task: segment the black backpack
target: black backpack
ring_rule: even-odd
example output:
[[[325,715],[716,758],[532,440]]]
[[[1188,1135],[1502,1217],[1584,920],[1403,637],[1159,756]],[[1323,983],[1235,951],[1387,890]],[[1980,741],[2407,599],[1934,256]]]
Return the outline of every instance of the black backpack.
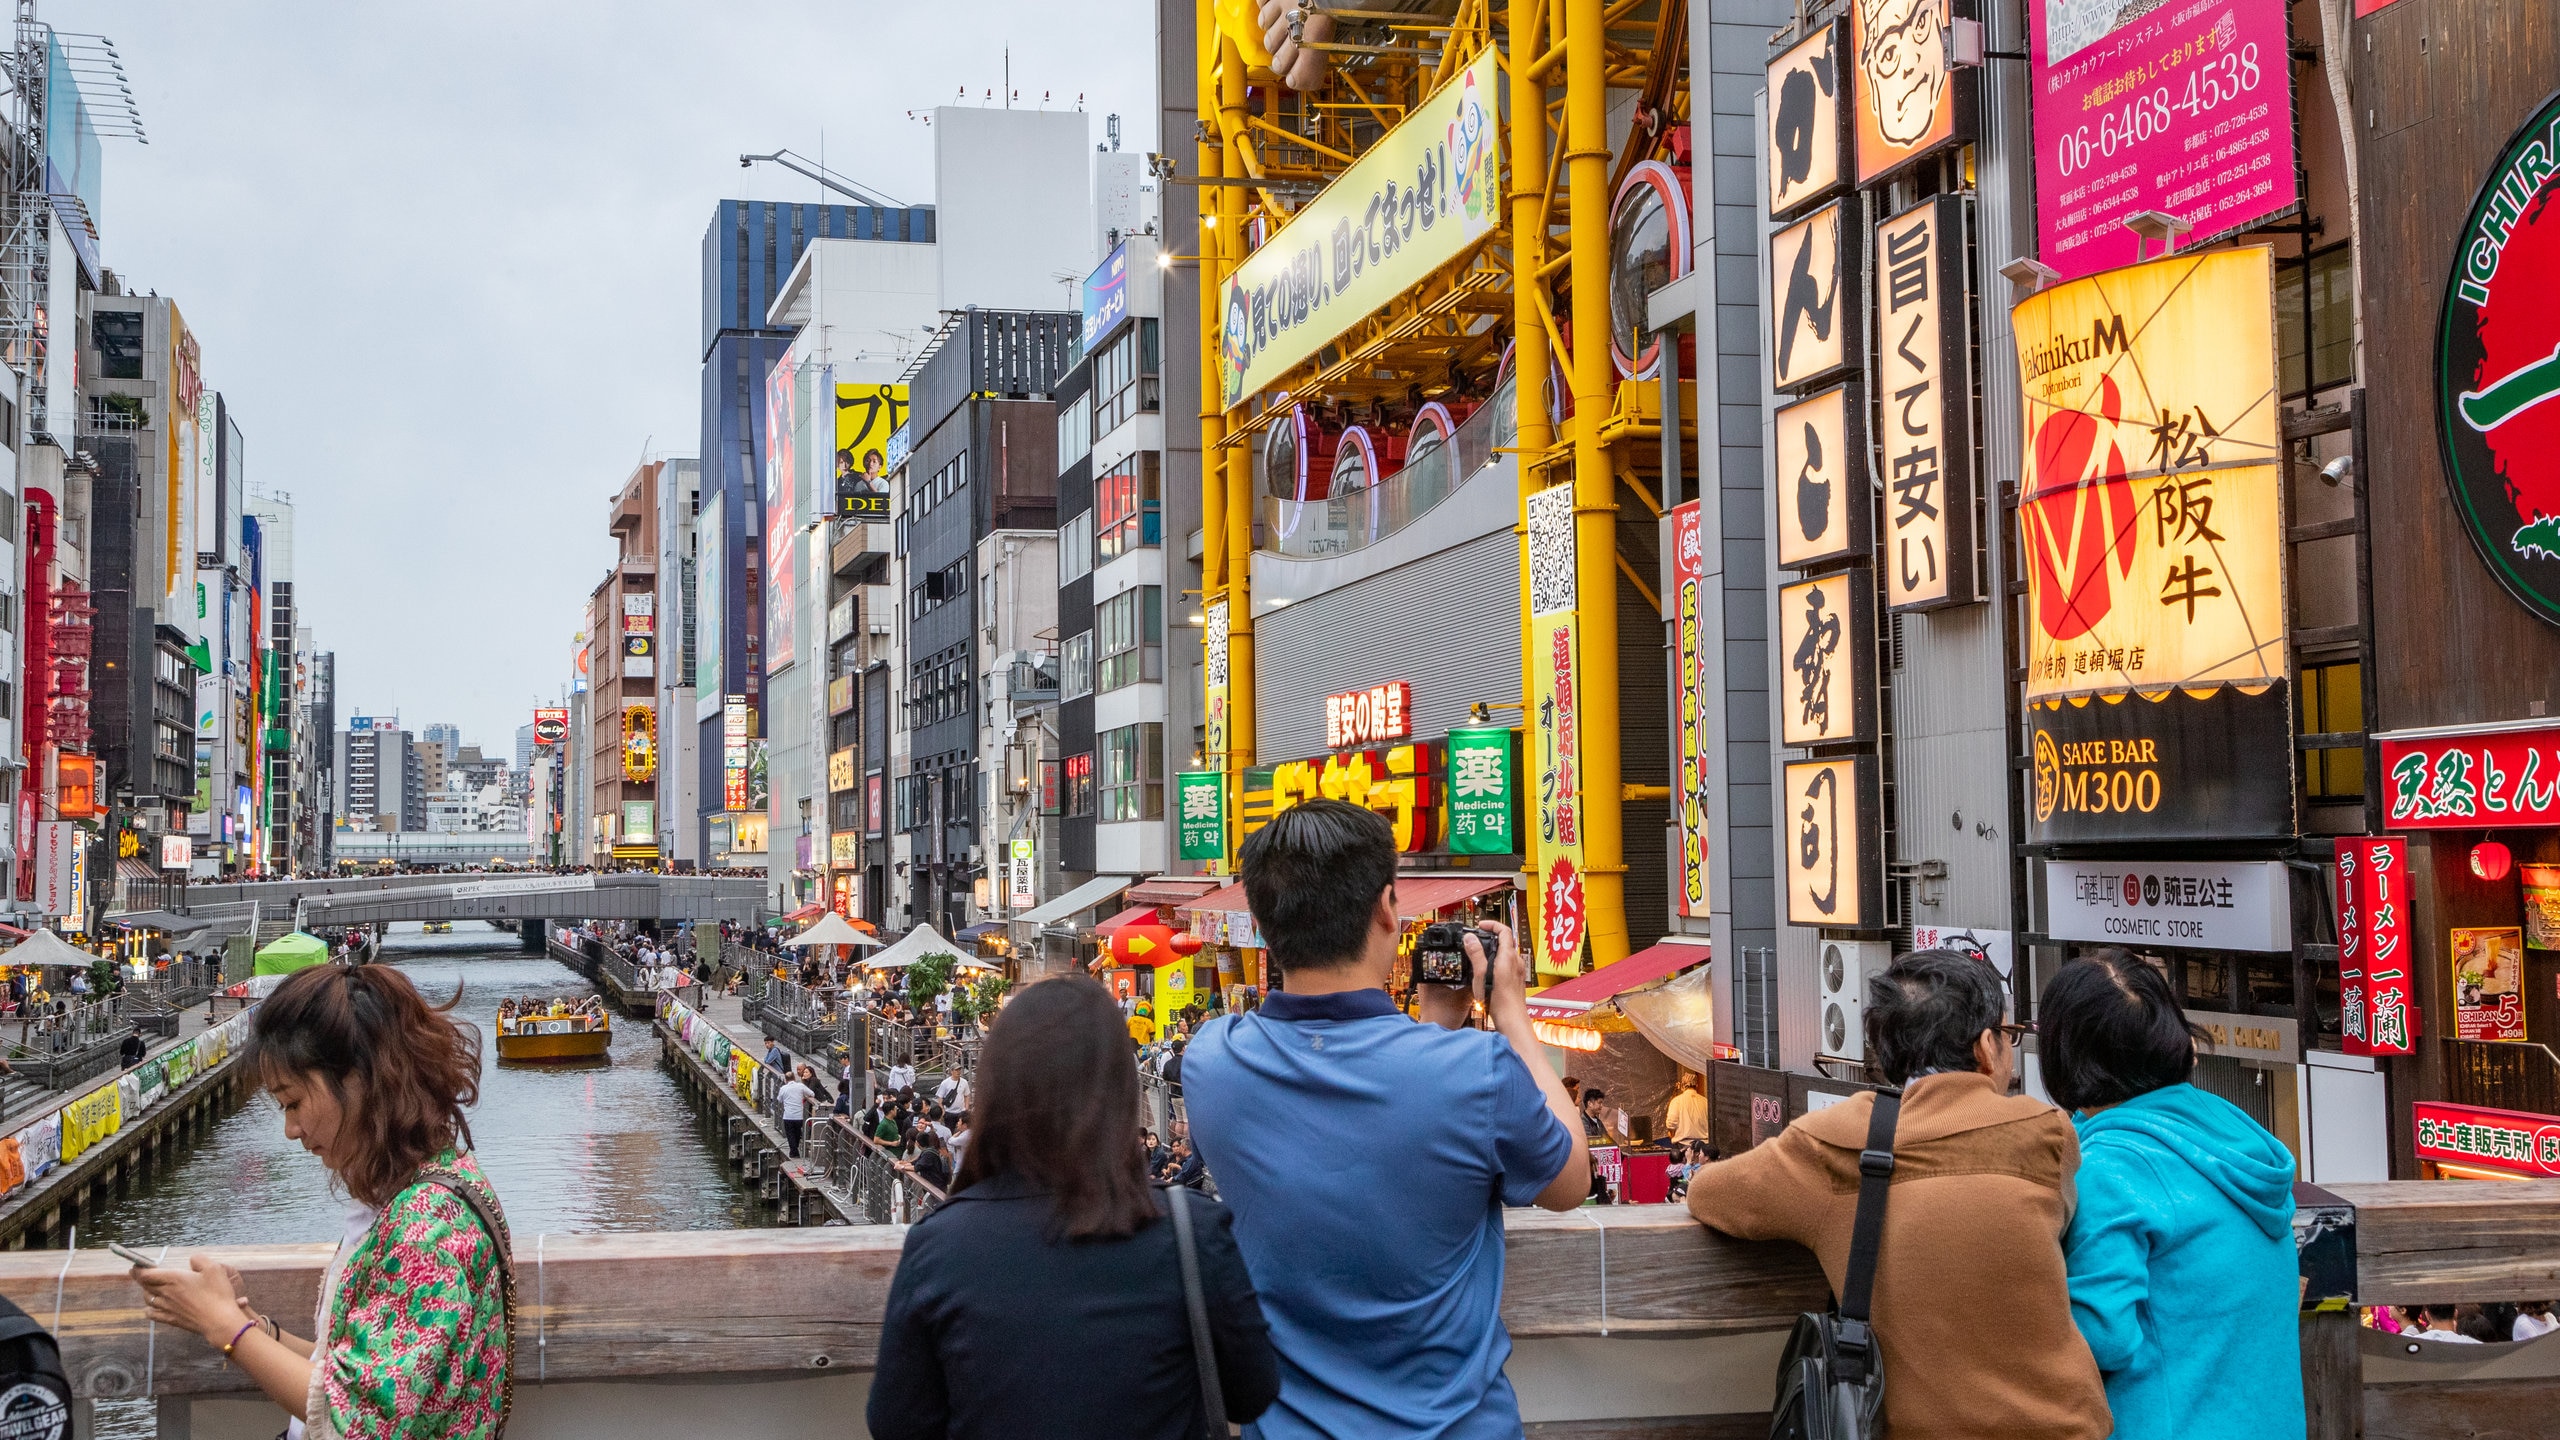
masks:
[[[16,1440],[68,1440],[71,1435],[71,1389],[56,1339],[17,1305],[0,1296],[0,1433]]]
[[[1882,1415],[1883,1383],[1880,1349],[1869,1322],[1871,1294],[1894,1159],[1893,1146],[1900,1096],[1898,1090],[1875,1091],[1867,1144],[1860,1157],[1861,1180],[1843,1289],[1830,1312],[1801,1314],[1781,1356],[1770,1440],[1876,1440],[1884,1434]]]

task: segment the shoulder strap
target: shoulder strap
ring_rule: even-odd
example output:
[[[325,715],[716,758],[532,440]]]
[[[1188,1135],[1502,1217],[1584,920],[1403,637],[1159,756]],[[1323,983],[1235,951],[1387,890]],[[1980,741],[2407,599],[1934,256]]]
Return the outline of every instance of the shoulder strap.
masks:
[[[1839,1307],[1843,1320],[1855,1323],[1858,1340],[1863,1341],[1869,1314],[1873,1282],[1894,1161],[1893,1148],[1901,1092],[1881,1088],[1875,1091],[1866,1146],[1860,1156],[1860,1184],[1851,1244]]]
[[[455,1168],[432,1164],[421,1168],[416,1180],[443,1188],[462,1200],[490,1237],[500,1273],[502,1307],[510,1351],[515,1343],[517,1306],[516,1281],[511,1234],[494,1193],[472,1177]],[[492,1440],[502,1438],[513,1408],[513,1360],[510,1354],[501,1390],[499,1412]]]
[[[1213,1345],[1189,1205],[1190,1191],[1178,1184],[1167,1190],[1175,1231],[1190,1334],[1205,1416],[1205,1434],[1222,1438],[1229,1433],[1225,1405],[1216,1368]]]

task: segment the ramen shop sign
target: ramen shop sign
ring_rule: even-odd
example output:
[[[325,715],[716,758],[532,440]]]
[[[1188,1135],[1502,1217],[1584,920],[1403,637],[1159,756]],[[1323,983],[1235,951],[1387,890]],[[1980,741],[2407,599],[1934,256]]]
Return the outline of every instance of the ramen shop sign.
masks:
[[[1406,738],[1411,735],[1410,683],[1402,681],[1392,681],[1356,691],[1328,696],[1325,709],[1325,748],[1335,750]]]

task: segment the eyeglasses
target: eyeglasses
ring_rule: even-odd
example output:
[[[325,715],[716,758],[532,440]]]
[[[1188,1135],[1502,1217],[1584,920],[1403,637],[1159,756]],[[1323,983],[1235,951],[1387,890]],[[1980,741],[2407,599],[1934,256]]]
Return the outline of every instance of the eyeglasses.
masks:
[[[2007,1023],[1997,1027],[2005,1038],[2014,1045],[2025,1037],[2034,1034],[2037,1028],[2031,1023],[2020,1024],[2016,1023]]]

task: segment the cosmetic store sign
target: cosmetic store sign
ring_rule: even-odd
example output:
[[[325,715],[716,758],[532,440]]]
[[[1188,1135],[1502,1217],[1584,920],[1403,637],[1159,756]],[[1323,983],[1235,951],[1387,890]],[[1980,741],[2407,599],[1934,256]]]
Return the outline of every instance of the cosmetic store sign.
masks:
[[[2291,950],[2290,916],[2283,862],[2054,861],[2046,862],[2047,931],[2054,939],[2125,945],[2272,952]]]

